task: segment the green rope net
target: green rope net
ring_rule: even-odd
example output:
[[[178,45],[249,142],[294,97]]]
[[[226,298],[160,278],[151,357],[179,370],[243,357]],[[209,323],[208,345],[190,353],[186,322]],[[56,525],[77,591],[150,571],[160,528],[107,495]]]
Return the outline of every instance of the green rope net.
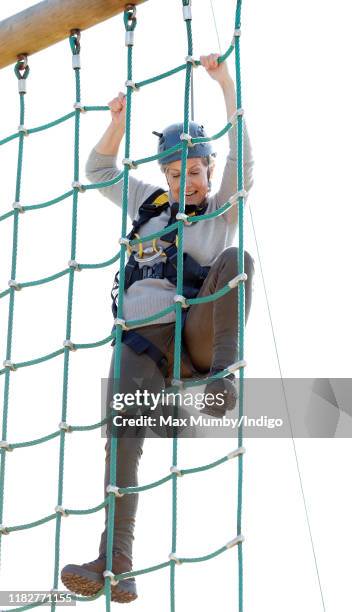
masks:
[[[0,146],[18,138],[18,152],[15,200],[12,209],[0,217],[1,222],[13,216],[12,261],[10,287],[0,293],[0,298],[9,297],[6,355],[0,374],[4,376],[4,403],[0,449],[1,458],[0,479],[0,547],[2,537],[16,531],[32,528],[50,521],[55,521],[55,548],[53,593],[58,592],[61,525],[62,518],[71,514],[82,515],[96,512],[108,505],[107,555],[105,585],[94,597],[71,597],[78,601],[89,601],[99,598],[105,591],[107,612],[111,604],[110,582],[155,571],[166,567],[170,567],[170,610],[175,612],[175,567],[182,563],[195,563],[211,559],[236,546],[238,553],[238,611],[243,612],[242,501],[243,473],[243,427],[241,418],[238,433],[237,447],[230,453],[209,464],[187,469],[178,468],[178,439],[174,434],[172,445],[172,467],[169,475],[143,486],[116,487],[116,460],[118,445],[118,437],[111,438],[110,485],[112,489],[100,504],[92,508],[78,510],[63,507],[63,479],[66,435],[75,431],[87,431],[103,426],[109,417],[86,427],[67,424],[67,404],[70,356],[71,351],[98,347],[116,339],[114,378],[118,380],[120,373],[122,331],[154,321],[174,310],[176,315],[173,384],[183,388],[196,386],[227,375],[235,370],[239,370],[239,417],[243,416],[244,368],[244,316],[245,290],[243,226],[245,192],[243,188],[243,117],[241,93],[240,50],[241,0],[237,0],[234,35],[228,49],[219,59],[219,64],[235,52],[236,113],[220,132],[208,138],[193,138],[192,143],[215,140],[222,137],[231,129],[237,129],[237,192],[218,211],[191,218],[185,216],[171,226],[140,239],[131,240],[130,245],[156,238],[176,228],[178,233],[177,290],[175,304],[146,319],[123,321],[123,291],[119,292],[114,333],[98,341],[82,344],[74,344],[71,338],[72,309],[75,273],[80,270],[106,267],[120,260],[120,285],[124,287],[126,245],[121,239],[121,249],[109,260],[98,263],[78,263],[76,259],[77,213],[78,202],[86,190],[103,188],[123,180],[123,193],[121,226],[122,238],[126,237],[129,187],[129,172],[140,165],[156,160],[179,149],[182,155],[179,213],[185,213],[185,186],[186,164],[189,144],[186,140],[161,154],[130,161],[130,144],[133,91],[185,70],[183,132],[188,133],[189,122],[192,68],[201,63],[193,59],[192,24],[190,0],[181,0],[187,38],[187,62],[173,69],[138,83],[133,83],[133,33],[136,26],[135,7],[128,7],[124,13],[127,53],[127,91],[124,169],[114,180],[89,185],[81,184],[79,174],[80,126],[82,112],[109,111],[108,106],[83,106],[81,102],[80,79],[80,31],[72,31],[69,41],[72,53],[75,83],[75,110],[47,124],[32,128],[25,129],[25,103],[26,83],[29,73],[26,57],[20,57],[14,69],[19,85],[19,98],[20,106],[18,131],[0,140]],[[222,547],[202,557],[186,558],[177,556],[177,493],[178,477],[214,468],[234,458],[238,459],[237,510],[237,528],[235,537]],[[171,550],[168,560],[150,567],[113,576],[111,572],[114,516],[116,494],[132,495],[162,485],[169,481],[172,487],[172,529]],[[192,304],[216,300],[230,291],[238,284],[238,361],[228,368],[211,377],[181,381],[181,330],[182,308]],[[183,222],[199,222],[221,215],[234,205],[238,208],[239,243],[238,256],[238,276],[213,295],[201,298],[187,299],[183,297]],[[7,453],[19,448],[41,444],[56,437],[60,438],[59,468],[56,512],[30,523],[9,526],[3,524],[5,472]],[[56,431],[38,439],[15,443],[7,441],[7,429],[10,383],[16,371],[63,355],[64,360],[61,421]],[[15,296],[17,291],[53,281],[67,274],[68,280],[65,345],[51,353],[23,362],[12,361],[12,344]],[[55,205],[72,197],[71,252],[67,268],[50,276],[36,280],[20,282],[16,279],[16,272],[19,222],[22,213]],[[21,205],[21,182],[25,136],[52,128],[70,119],[74,120],[74,149],[73,180],[71,189],[51,200],[37,204]],[[14,612],[25,610],[42,605],[44,601],[15,608]],[[176,417],[178,408],[177,402],[173,409]],[[56,603],[52,600],[50,608],[55,609]]]

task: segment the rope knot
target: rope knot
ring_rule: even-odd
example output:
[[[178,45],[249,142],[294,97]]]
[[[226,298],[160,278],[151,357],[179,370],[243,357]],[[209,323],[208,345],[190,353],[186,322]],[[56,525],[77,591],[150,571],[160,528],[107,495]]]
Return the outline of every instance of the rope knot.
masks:
[[[182,560],[178,557],[177,557],[175,553],[170,553],[168,556],[168,558],[172,561],[173,561],[178,565],[182,564]]]
[[[109,570],[105,570],[103,573],[104,578],[108,578],[109,577],[111,581],[111,585],[115,586],[117,585],[119,581],[115,579],[115,575]]]

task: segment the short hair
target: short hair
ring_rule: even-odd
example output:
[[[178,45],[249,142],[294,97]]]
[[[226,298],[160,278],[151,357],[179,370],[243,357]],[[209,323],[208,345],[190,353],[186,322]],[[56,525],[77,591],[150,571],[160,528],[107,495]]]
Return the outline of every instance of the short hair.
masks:
[[[215,160],[214,156],[211,155],[207,155],[209,156],[199,158],[204,166],[206,166],[209,170],[210,172],[215,166]],[[161,164],[160,168],[163,173],[166,174],[167,169],[169,168],[170,164]]]

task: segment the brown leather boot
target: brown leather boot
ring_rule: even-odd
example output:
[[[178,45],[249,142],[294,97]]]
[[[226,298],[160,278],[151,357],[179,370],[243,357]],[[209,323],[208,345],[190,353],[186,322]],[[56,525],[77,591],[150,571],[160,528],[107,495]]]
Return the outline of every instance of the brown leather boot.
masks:
[[[106,554],[101,554],[96,560],[80,565],[70,564],[65,566],[61,572],[61,579],[63,583],[70,591],[81,595],[90,596],[94,595],[104,587],[105,582],[103,574],[106,568]],[[124,580],[120,580],[117,585],[111,586],[111,600],[121,603],[127,603],[136,599],[137,597],[135,578],[134,577]],[[116,575],[125,572],[132,571],[132,564],[129,558],[118,552],[113,552],[112,572]]]
[[[138,596],[137,594],[135,578],[131,577],[124,580],[119,580],[117,585],[111,586],[111,601],[122,603],[127,603],[135,600]],[[115,575],[126,572],[132,571],[132,561],[121,553],[114,553],[112,561],[112,571]]]
[[[95,560],[81,565],[69,564],[64,567],[61,572],[61,579],[64,585],[71,591],[75,593],[87,596],[95,595],[98,591],[104,587],[104,580],[103,573],[106,568],[106,559],[105,555],[101,555]]]

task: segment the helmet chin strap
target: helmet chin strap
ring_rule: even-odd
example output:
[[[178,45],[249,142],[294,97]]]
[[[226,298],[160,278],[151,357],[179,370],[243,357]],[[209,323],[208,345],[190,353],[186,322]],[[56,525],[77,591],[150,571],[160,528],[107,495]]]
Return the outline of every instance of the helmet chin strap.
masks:
[[[208,159],[207,175],[208,187],[208,191],[205,197],[202,202],[202,204],[206,203],[208,200],[208,195],[211,190],[212,186],[211,176],[210,169],[209,161]]]
[[[208,162],[207,174],[208,184],[208,189],[210,192],[212,185],[210,170],[210,167]]]

